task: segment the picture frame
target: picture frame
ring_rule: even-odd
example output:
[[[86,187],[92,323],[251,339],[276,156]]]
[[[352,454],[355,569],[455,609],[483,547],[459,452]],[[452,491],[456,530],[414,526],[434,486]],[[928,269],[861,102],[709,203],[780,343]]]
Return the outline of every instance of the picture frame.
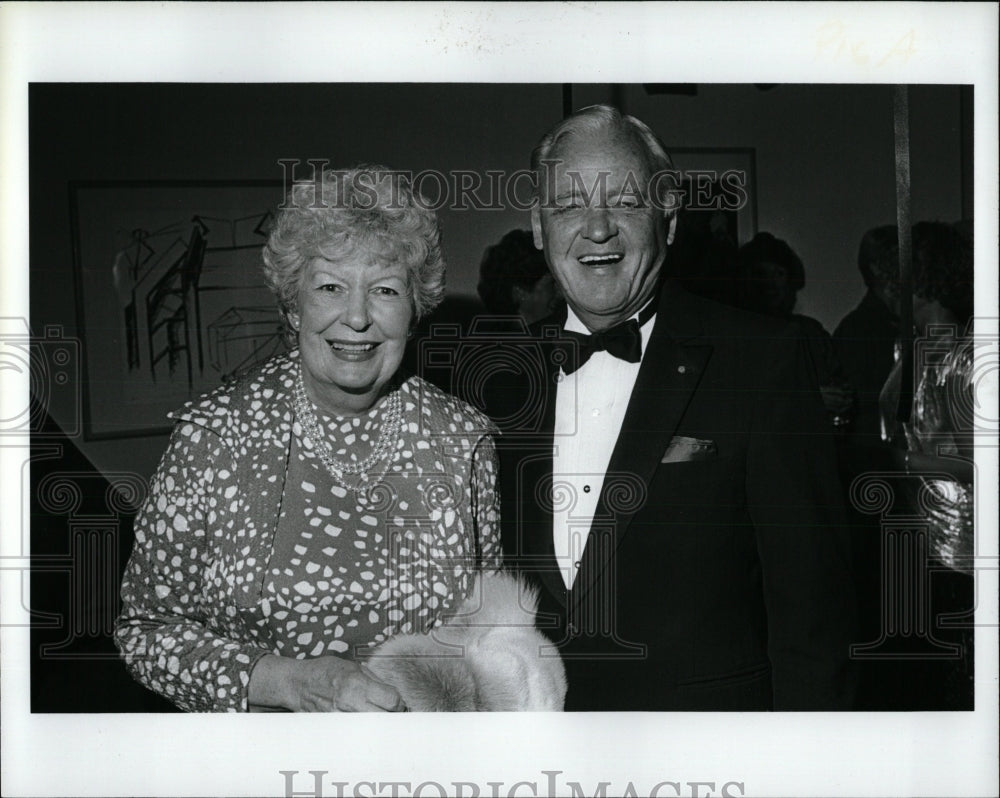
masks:
[[[675,167],[684,177],[685,188],[684,206],[693,213],[708,214],[718,210],[729,218],[728,230],[739,247],[749,242],[757,232],[756,149],[751,147],[708,148],[672,147],[668,145],[666,149],[671,156]],[[697,187],[690,184],[699,181],[698,175],[704,176],[702,197],[697,196]],[[724,191],[720,186],[721,182],[724,186],[729,183]],[[732,178],[726,182],[726,175]]]
[[[284,191],[281,180],[214,180],[182,181],[129,180],[125,181],[72,181],[69,188],[78,331],[82,350],[83,433],[86,441],[165,434],[172,428],[167,414],[187,401],[253,367],[284,348],[278,307],[263,278],[261,251]]]
[[[673,162],[675,175],[669,188],[679,194],[679,207],[674,225],[674,238],[669,251],[669,272],[680,284],[693,293],[730,305],[739,304],[742,291],[743,277],[739,272],[739,248],[751,241],[757,233],[756,170],[756,151],[752,148],[668,148]]]

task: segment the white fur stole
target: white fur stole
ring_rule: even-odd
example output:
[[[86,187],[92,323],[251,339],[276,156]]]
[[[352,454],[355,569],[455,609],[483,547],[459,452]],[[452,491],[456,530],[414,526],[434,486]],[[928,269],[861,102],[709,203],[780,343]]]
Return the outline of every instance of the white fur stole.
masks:
[[[472,593],[445,623],[426,634],[399,635],[379,645],[366,665],[376,677],[396,688],[411,711],[562,711],[566,692],[565,670],[556,649],[534,626],[538,602],[537,592],[513,575],[500,572],[479,574]]]

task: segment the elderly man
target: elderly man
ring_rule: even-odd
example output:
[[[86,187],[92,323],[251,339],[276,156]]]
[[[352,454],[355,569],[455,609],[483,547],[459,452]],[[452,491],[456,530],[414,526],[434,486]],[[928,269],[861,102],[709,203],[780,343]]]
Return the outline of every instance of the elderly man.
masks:
[[[677,218],[671,189],[680,186],[661,143],[645,124],[608,106],[593,106],[570,116],[545,135],[531,157],[539,191],[532,215],[533,234],[568,302],[567,318],[536,325],[531,345],[518,341],[520,363],[530,352],[532,380],[490,385],[488,408],[505,434],[500,443],[506,559],[537,581],[541,596],[540,623],[565,661],[569,686],[567,710],[818,710],[851,708],[854,681],[849,661],[854,609],[839,485],[820,398],[799,339],[781,322],[745,314],[688,294],[662,277]]]

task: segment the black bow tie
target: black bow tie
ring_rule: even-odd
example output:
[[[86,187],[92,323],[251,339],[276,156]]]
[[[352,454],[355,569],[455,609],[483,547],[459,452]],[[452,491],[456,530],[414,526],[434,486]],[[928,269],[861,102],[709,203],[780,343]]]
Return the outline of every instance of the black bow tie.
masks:
[[[571,354],[561,366],[566,374],[571,374],[585,364],[595,352],[606,351],[612,356],[630,363],[638,363],[641,359],[642,353],[641,328],[656,312],[655,302],[649,302],[637,318],[633,318],[617,324],[605,330],[589,334],[565,330],[563,334],[564,338],[575,343],[575,357]]]

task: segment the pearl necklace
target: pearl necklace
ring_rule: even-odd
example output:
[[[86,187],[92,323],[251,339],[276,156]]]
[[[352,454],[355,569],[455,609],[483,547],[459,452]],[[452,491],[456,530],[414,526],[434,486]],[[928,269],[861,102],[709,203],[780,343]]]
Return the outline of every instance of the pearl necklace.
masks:
[[[402,425],[402,401],[399,389],[393,391],[386,399],[386,418],[382,424],[379,436],[370,455],[360,462],[342,462],[335,458],[313,410],[313,405],[306,393],[301,367],[295,387],[294,410],[306,435],[312,443],[320,459],[340,485],[356,493],[360,493],[367,488],[370,477],[368,472],[385,458],[395,447],[399,439]],[[354,486],[345,479],[345,475],[360,476],[360,483]]]

